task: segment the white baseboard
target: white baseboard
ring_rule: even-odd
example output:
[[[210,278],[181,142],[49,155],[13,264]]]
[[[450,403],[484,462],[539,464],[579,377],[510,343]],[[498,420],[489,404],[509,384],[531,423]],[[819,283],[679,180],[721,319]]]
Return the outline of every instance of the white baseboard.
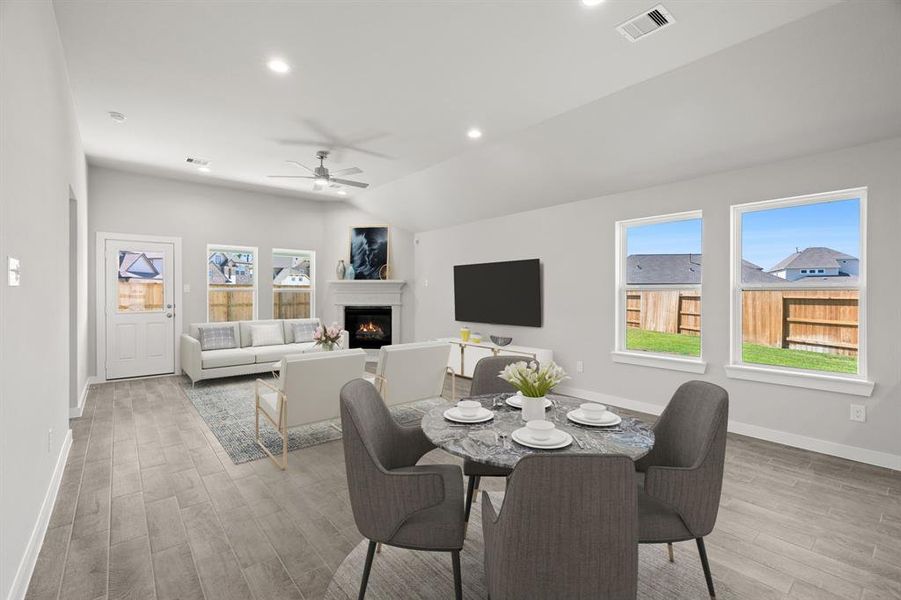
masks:
[[[91,385],[98,382],[95,377],[89,376],[80,394],[77,406],[69,408],[69,419],[82,417],[85,402]]]
[[[728,430],[734,433],[832,456],[872,465],[901,471],[901,456],[782,431],[736,421],[729,420]],[[665,406],[638,401],[567,386],[557,388],[561,393],[584,399],[655,415],[659,415]]]
[[[69,428],[60,450],[52,477],[25,552],[21,560],[8,596],[7,600],[21,600],[25,598],[30,580],[49,524],[72,443],[72,432]]]

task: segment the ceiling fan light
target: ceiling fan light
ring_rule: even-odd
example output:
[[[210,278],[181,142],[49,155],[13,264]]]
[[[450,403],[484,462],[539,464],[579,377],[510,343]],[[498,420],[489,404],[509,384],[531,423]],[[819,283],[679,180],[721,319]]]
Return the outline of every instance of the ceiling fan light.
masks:
[[[327,186],[329,181],[325,178],[318,178],[314,180],[314,184],[317,186]]]

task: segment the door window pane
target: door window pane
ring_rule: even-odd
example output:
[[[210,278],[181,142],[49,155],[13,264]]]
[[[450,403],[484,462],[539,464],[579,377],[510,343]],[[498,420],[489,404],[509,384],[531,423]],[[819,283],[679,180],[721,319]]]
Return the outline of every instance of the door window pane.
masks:
[[[157,312],[163,310],[164,300],[164,258],[161,252],[129,250],[120,250],[118,258],[117,307],[118,313]]]

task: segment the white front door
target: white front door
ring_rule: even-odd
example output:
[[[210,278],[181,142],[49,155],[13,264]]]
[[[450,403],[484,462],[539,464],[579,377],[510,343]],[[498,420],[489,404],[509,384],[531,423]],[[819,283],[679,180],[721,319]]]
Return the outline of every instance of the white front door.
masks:
[[[105,246],[106,379],[113,379],[174,373],[174,317],[175,313],[173,281],[174,246],[170,243],[132,241],[108,239]]]

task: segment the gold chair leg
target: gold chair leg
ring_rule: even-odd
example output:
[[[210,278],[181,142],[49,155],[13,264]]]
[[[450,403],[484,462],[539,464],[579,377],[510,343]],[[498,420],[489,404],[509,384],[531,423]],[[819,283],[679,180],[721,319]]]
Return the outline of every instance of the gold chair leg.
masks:
[[[382,544],[381,543],[377,543],[376,547],[376,551],[377,553],[381,553]]]
[[[674,562],[674,553],[673,544],[668,542],[667,546],[669,562]]]

